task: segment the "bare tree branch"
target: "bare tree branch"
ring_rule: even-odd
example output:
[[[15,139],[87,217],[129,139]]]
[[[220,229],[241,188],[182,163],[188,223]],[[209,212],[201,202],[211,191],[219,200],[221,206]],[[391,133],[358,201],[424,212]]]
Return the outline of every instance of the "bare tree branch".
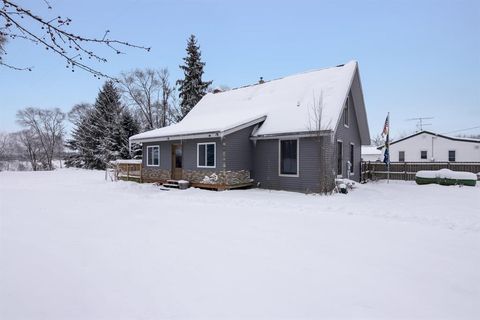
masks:
[[[73,71],[78,68],[90,73],[97,78],[104,77],[114,79],[84,62],[84,59],[92,59],[102,63],[107,63],[106,58],[96,54],[93,50],[89,48],[89,45],[98,45],[107,47],[117,54],[123,54],[120,48],[125,47],[135,48],[150,51],[150,48],[114,39],[108,37],[110,31],[106,30],[102,38],[87,37],[67,31],[67,27],[73,22],[70,18],[59,16],[49,19],[44,18],[17,4],[10,0],[0,0],[4,4],[0,6],[0,17],[6,21],[2,24],[0,19],[0,66],[4,66],[16,70],[27,70],[31,71],[33,67],[18,67],[5,63],[2,56],[7,54],[5,47],[7,39],[11,40],[22,39],[40,45],[58,55],[66,61],[66,67]],[[52,9],[49,1],[44,0],[45,5],[47,5],[48,9]]]

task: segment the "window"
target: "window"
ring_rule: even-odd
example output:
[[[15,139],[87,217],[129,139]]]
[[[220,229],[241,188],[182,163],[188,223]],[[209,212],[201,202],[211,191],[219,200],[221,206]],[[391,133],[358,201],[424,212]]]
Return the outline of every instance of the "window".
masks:
[[[448,158],[449,160],[447,161],[451,162],[455,162],[456,160],[456,151],[454,150],[449,150],[448,153]]]
[[[216,166],[216,146],[215,142],[211,142],[209,143],[198,143],[197,146],[197,167],[202,168],[215,168]]]
[[[399,162],[405,162],[405,151],[399,151]]]
[[[427,159],[427,151],[423,150],[421,152],[421,159]]]
[[[159,146],[147,146],[147,166],[159,166],[160,162],[160,151]]]
[[[344,125],[347,127],[349,126],[349,100],[347,96],[347,99],[345,103],[345,106],[343,110]]]
[[[337,175],[342,176],[343,172],[343,164],[342,166],[343,158],[343,142],[341,141],[337,141]]]
[[[354,145],[352,142],[350,145],[350,161],[351,163],[350,168],[350,172],[353,176],[354,172]]]
[[[279,140],[280,147],[279,145],[280,151],[280,175],[285,175],[298,176],[298,167],[299,163],[298,150],[298,140]]]

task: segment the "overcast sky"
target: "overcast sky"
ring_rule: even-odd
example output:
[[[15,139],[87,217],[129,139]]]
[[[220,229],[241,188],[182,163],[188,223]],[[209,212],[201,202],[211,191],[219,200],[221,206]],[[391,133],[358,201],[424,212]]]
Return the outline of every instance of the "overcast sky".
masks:
[[[54,10],[49,12],[42,1],[16,1],[42,14],[69,16],[73,21],[72,30],[87,35],[101,37],[106,29],[110,29],[112,37],[152,47],[150,54],[140,50],[127,50],[127,55],[118,55],[102,50],[110,60],[106,65],[93,65],[104,72],[114,76],[122,71],[147,67],[158,68],[167,66],[172,76],[172,82],[182,76],[178,67],[182,62],[187,38],[192,33],[198,37],[206,67],[204,80],[213,80],[214,84],[235,87],[256,82],[261,75],[267,80],[307,70],[337,65],[353,59],[358,61],[370,128],[373,136],[380,132],[387,112],[391,112],[391,124],[393,137],[415,131],[415,122],[406,119],[418,117],[434,117],[427,129],[443,133],[474,127],[478,128],[457,133],[462,134],[480,134],[480,1],[420,1],[252,1],[200,0],[178,1],[131,0],[73,1],[50,0]],[[6,59],[9,64],[34,66],[33,72],[21,72],[0,68],[0,131],[11,131],[19,129],[14,120],[17,110],[29,106],[48,108],[57,107],[67,111],[75,104],[82,102],[93,102],[103,82],[80,70],[74,73],[65,68],[65,62],[42,48],[18,40],[7,44],[8,55]]]

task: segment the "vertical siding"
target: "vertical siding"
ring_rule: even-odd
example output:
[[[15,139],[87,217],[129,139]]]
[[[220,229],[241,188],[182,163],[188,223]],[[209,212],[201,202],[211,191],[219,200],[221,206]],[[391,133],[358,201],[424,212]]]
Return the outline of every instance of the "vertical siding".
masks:
[[[350,144],[354,142],[354,175],[349,178],[356,181],[360,181],[361,147],[360,134],[355,109],[355,102],[351,93],[349,95],[349,123],[348,127],[345,127],[343,113],[340,119],[335,136],[335,140],[333,145],[335,150],[334,155],[334,170],[337,171],[337,141],[342,139],[343,145],[343,159],[342,163],[343,171],[343,177],[347,177],[347,161],[351,161],[350,156]]]
[[[252,171],[253,167],[253,141],[249,140],[254,126],[249,127],[225,136],[223,143],[225,155],[225,169],[233,171],[246,170]]]
[[[223,156],[223,147],[222,142],[220,138],[206,138],[202,139],[183,140],[183,170],[210,171],[218,171],[223,170],[223,165],[224,161]],[[197,168],[197,143],[206,143],[208,142],[216,142],[216,165],[215,169],[211,168]]]
[[[321,192],[321,156],[320,158],[321,143],[320,138],[299,138],[299,177],[279,176],[279,139],[263,140],[257,140],[254,145],[253,168],[252,176],[261,188],[306,192]]]
[[[156,168],[171,170],[171,145],[174,143],[182,143],[179,141],[161,141],[157,142],[153,142],[143,143],[142,149],[143,153],[143,165],[146,169],[150,167],[147,167],[147,146],[156,146],[156,145],[160,146],[160,166]]]

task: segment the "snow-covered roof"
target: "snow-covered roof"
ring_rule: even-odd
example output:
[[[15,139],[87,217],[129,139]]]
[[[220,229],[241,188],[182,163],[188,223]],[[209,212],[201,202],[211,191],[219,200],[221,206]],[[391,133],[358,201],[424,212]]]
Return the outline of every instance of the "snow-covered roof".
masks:
[[[235,128],[239,128],[243,125],[264,122],[253,135],[260,136],[305,132],[315,130],[334,130],[337,124],[357,69],[357,61],[351,61],[344,65],[292,75],[279,79],[217,93],[207,93],[183,120],[170,126],[145,132],[131,137],[130,141],[147,141],[160,138],[184,136],[211,133],[215,136],[222,136]],[[320,129],[315,120],[314,110],[319,103],[323,105]],[[364,109],[362,96],[361,102]]]
[[[377,148],[379,147],[375,146],[361,146],[361,154],[364,155],[381,155],[382,153],[382,151]]]

